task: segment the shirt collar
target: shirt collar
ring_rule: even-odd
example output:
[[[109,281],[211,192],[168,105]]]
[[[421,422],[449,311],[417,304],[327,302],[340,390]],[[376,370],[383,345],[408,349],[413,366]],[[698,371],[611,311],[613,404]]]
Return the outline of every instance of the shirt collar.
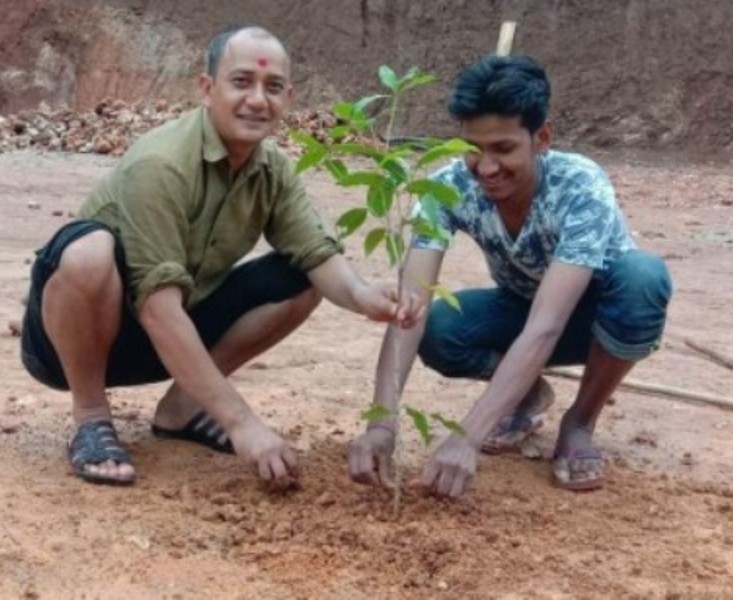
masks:
[[[203,131],[203,156],[206,161],[212,163],[218,162],[228,157],[228,151],[217,132],[208,114],[206,108],[202,107]],[[256,146],[243,170],[244,173],[251,173],[266,162],[266,157],[262,142]]]

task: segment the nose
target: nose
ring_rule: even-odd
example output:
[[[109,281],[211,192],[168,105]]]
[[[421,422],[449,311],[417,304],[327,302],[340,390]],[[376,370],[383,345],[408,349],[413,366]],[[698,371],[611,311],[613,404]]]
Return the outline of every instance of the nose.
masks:
[[[499,163],[494,156],[487,152],[483,152],[478,159],[476,167],[476,171],[479,176],[485,178],[491,177],[497,174],[500,169]]]
[[[266,97],[264,87],[262,84],[258,83],[252,87],[249,93],[246,98],[247,105],[251,108],[256,109],[261,109],[265,107],[266,103]]]

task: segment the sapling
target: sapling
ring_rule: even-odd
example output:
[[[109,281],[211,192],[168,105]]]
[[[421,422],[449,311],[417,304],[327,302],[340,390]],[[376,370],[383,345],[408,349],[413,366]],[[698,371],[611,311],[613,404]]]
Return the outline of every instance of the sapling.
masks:
[[[440,205],[451,207],[460,200],[459,192],[453,187],[427,177],[427,168],[439,161],[476,150],[473,146],[460,139],[441,140],[425,138],[416,139],[392,138],[403,94],[432,83],[436,78],[413,67],[400,78],[389,66],[381,66],[378,73],[384,92],[368,96],[352,103],[338,102],[331,108],[339,122],[327,132],[326,140],[322,142],[303,132],[294,132],[293,137],[304,150],[296,166],[298,173],[319,166],[324,166],[337,184],[346,187],[360,186],[366,189],[363,203],[344,212],[335,222],[339,238],[348,237],[371,221],[376,222],[366,234],[363,248],[368,258],[380,247],[385,250],[391,267],[396,270],[399,301],[405,294],[404,268],[407,254],[405,236],[417,234],[439,240],[447,240],[449,235],[440,225],[438,214]],[[361,414],[364,419],[371,422],[393,420],[395,433],[394,475],[388,477],[380,471],[380,481],[394,490],[394,508],[396,515],[400,512],[403,481],[403,440],[400,414],[407,415],[427,448],[433,439],[432,427],[436,422],[454,433],[463,434],[460,424],[437,413],[428,414],[414,407],[401,404],[400,364],[394,364],[393,392],[398,401],[395,413],[377,403]],[[415,282],[425,286],[459,311],[460,306],[456,297],[442,285],[429,282]],[[344,162],[347,157],[365,159],[370,167],[353,170]],[[401,333],[394,332],[394,356],[398,358]],[[381,127],[383,135],[376,133]]]

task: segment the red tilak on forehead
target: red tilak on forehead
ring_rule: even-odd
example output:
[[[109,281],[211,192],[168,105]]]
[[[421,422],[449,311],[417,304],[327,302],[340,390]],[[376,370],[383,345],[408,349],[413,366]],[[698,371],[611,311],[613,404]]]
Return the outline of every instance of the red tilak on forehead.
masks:
[[[263,67],[267,67],[268,63],[267,59],[263,58],[258,58],[257,61],[258,66]]]

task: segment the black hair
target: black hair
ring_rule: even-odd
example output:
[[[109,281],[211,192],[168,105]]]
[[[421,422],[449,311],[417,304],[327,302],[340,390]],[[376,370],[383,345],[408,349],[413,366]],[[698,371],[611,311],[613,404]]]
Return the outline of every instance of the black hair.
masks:
[[[221,57],[227,45],[231,38],[244,28],[243,26],[237,26],[235,27],[230,27],[214,36],[208,43],[205,60],[205,70],[208,75],[215,79]]]
[[[506,116],[520,116],[523,127],[534,133],[543,125],[547,118],[551,93],[551,89],[543,67],[532,58],[525,56],[509,56],[489,55],[462,71],[457,78],[448,107],[449,113],[460,121],[490,114]]]

